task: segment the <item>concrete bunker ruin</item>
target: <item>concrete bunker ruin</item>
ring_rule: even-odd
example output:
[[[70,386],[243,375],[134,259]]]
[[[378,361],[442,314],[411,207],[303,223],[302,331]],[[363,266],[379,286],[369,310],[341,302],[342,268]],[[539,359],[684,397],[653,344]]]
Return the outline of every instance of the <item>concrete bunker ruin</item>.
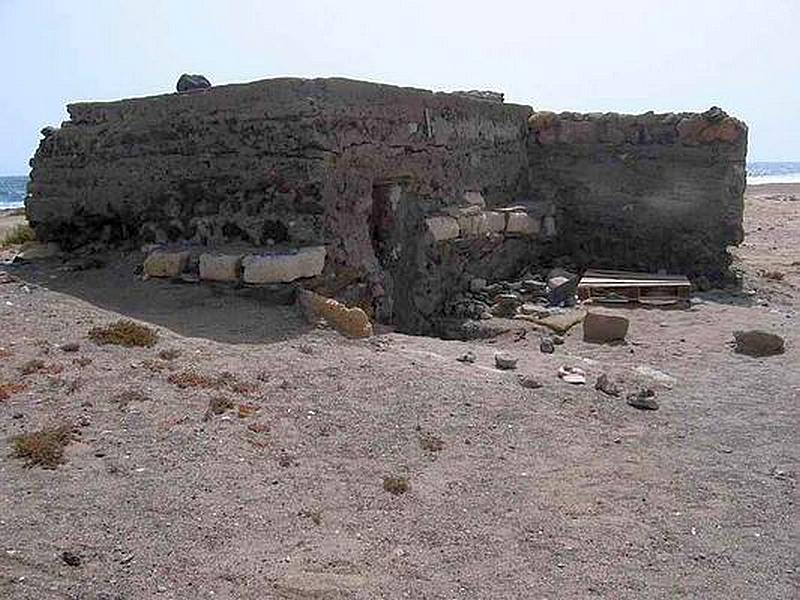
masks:
[[[438,333],[444,320],[466,316],[461,296],[475,278],[495,281],[566,258],[576,266],[674,272],[718,283],[726,278],[730,259],[726,248],[741,241],[747,131],[744,124],[715,107],[707,112],[633,115],[538,112],[527,106],[503,103],[494,95],[447,94],[341,79],[280,79],[208,88],[197,92],[68,106],[70,119],[58,130],[48,130],[33,159],[26,213],[40,240],[57,242],[65,248],[157,244],[181,256],[165,272],[198,267],[200,279],[233,280],[249,285],[299,284],[365,308],[376,319],[413,333]]]

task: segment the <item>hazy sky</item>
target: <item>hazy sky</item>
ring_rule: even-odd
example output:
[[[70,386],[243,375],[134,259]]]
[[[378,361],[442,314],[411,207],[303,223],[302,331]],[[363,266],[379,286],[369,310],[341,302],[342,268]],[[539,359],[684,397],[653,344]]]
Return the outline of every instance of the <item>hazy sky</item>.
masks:
[[[0,60],[3,67],[0,88],[0,174],[25,174],[42,127],[66,119],[65,104],[72,101],[119,98],[171,92],[180,72],[202,72],[215,84],[282,76],[344,76],[439,90],[488,89],[506,92],[507,101],[529,104],[538,109],[625,112],[703,110],[716,104],[750,124],[750,160],[800,160],[800,0],[625,0],[549,1],[333,0],[230,0],[211,2],[196,0],[0,0]]]

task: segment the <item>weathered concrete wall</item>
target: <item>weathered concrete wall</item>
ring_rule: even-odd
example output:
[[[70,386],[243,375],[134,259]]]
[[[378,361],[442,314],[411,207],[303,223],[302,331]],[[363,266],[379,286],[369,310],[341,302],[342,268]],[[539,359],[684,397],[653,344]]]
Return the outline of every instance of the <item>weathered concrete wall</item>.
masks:
[[[586,265],[677,270],[716,278],[726,266],[725,246],[740,239],[745,131],[741,124],[718,114],[627,117],[533,113],[532,108],[469,97],[339,79],[276,79],[193,92],[103,103],[70,104],[70,120],[44,137],[33,160],[27,214],[39,238],[72,248],[90,243],[106,244],[191,241],[214,247],[238,243],[269,251],[324,245],[325,271],[311,283],[318,289],[354,303],[408,331],[430,332],[472,276],[495,280],[561,252]]]
[[[531,197],[554,202],[560,227],[559,250],[581,266],[654,271],[661,270],[719,281],[725,277],[730,259],[725,247],[741,242],[747,132],[745,125],[716,108],[702,114],[648,114],[633,116],[612,114],[536,113],[529,118],[531,135],[528,139]]]

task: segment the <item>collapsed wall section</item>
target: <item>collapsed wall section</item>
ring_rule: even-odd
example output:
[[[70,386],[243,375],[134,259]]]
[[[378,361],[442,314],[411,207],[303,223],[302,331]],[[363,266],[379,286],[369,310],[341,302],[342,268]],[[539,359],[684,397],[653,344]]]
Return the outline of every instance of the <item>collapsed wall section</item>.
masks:
[[[740,243],[743,237],[742,223],[747,130],[744,124],[716,108],[703,113],[625,115],[536,112],[529,119],[530,134],[528,140],[529,172],[532,197],[553,201],[560,225],[559,252],[570,257],[580,267],[597,267],[678,273],[719,283],[727,277],[730,258],[726,247]]]

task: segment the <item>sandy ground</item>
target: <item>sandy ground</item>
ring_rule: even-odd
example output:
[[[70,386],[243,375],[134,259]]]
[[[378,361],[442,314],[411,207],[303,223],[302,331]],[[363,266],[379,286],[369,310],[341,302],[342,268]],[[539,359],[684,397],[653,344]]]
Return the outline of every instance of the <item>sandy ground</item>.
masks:
[[[797,506],[800,440],[800,315],[800,200],[800,186],[761,186],[748,190],[745,243],[735,253],[745,281],[743,293],[706,293],[688,310],[618,309],[632,321],[628,345],[600,346],[584,343],[578,326],[552,356],[539,352],[539,334],[528,327],[490,341],[467,343],[388,334],[357,342],[304,324],[294,308],[222,288],[136,280],[133,261],[108,256],[110,267],[67,273],[57,260],[6,269],[20,279],[0,286],[0,382],[22,382],[28,387],[0,404],[0,597],[17,599],[268,598],[797,598],[800,590],[800,513]],[[75,424],[80,431],[57,470],[27,468],[11,454],[11,437],[57,422]],[[88,330],[122,315],[150,322],[161,332],[157,346],[145,349],[98,346],[87,339]],[[779,333],[787,339],[786,354],[761,360],[734,354],[729,344],[733,330],[758,327]],[[656,391],[661,410],[644,413],[593,389],[601,372],[620,379],[627,392],[648,384]],[[168,379],[191,369],[213,378],[227,372],[221,388],[180,388]],[[590,385],[570,387],[555,376],[561,364],[585,368]],[[497,350],[510,351],[521,360],[516,373],[495,370],[492,357]],[[382,489],[384,476],[406,476],[411,489],[397,497]],[[210,399],[224,396],[235,408],[204,421]],[[45,370],[24,376],[18,369],[31,358],[44,361]],[[545,385],[535,390],[520,386],[518,374],[534,374]],[[476,364],[461,364],[455,358],[470,349],[478,356]],[[78,567],[63,562],[64,550],[81,558]],[[64,353],[59,344],[79,342],[78,352]],[[127,390],[140,393],[126,404],[118,396]],[[180,351],[176,358],[159,358],[163,349]]]

